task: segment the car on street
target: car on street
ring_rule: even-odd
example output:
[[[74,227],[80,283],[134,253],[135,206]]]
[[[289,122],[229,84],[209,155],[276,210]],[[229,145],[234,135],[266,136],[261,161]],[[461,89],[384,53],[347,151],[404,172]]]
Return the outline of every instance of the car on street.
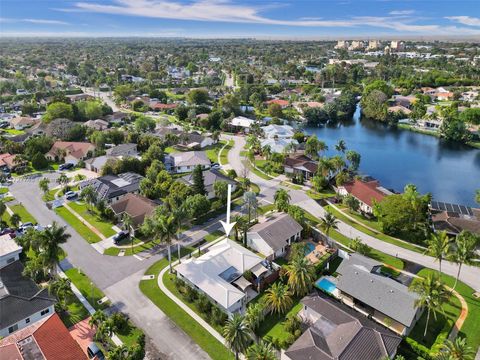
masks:
[[[61,171],[66,170],[68,170],[74,167],[74,164],[70,163],[63,163],[65,164],[61,164],[58,169]]]
[[[220,164],[216,163],[212,163],[210,167],[213,169],[220,169],[221,165],[220,167]]]
[[[121,240],[125,239],[129,236],[129,232],[125,230],[123,230],[113,236],[113,240],[114,244],[118,244]]]

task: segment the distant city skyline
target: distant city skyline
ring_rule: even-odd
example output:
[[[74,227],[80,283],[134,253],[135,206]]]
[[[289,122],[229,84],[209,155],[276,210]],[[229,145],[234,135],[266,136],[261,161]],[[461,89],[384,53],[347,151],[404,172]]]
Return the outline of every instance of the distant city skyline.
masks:
[[[111,36],[234,38],[250,37],[258,38],[317,39],[326,38],[337,39],[358,38],[375,39],[402,37],[407,38],[470,38],[480,37],[480,7],[477,1],[428,1],[350,0],[315,1],[307,0],[248,1],[230,0],[105,0],[71,1],[47,0],[37,1],[3,0],[0,6],[0,36],[62,36],[66,37]]]

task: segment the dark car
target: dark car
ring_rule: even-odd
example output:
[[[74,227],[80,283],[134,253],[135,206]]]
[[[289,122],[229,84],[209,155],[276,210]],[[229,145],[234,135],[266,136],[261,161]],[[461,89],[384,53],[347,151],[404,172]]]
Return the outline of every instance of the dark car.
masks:
[[[121,231],[115,235],[114,234],[113,240],[115,244],[117,244],[122,240],[128,237],[130,232],[123,230]]]
[[[104,360],[105,358],[103,353],[94,342],[93,344],[93,342],[89,344],[87,348],[87,352],[89,359],[94,359],[95,357],[100,360]]]
[[[74,164],[70,163],[64,163],[59,166],[59,170],[66,170],[70,169],[74,167]]]
[[[0,231],[0,236],[3,235],[9,234],[11,237],[15,237],[16,236],[15,231],[14,229],[9,228],[5,228]]]

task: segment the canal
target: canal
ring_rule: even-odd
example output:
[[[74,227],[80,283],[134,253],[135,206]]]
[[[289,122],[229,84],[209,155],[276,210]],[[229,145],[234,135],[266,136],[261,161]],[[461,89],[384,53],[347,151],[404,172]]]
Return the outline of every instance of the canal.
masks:
[[[305,127],[304,132],[309,135],[315,134],[329,146],[328,156],[336,154],[334,145],[341,139],[345,141],[348,149],[355,150],[361,154],[360,172],[378,179],[384,187],[401,192],[406,184],[412,183],[416,185],[421,193],[430,192],[435,200],[472,206],[476,205],[474,199],[475,190],[480,188],[480,150],[459,144],[452,144],[436,137],[389,127],[377,122],[365,119],[360,119],[360,110],[359,107],[351,121],[339,123],[333,126],[318,127]]]

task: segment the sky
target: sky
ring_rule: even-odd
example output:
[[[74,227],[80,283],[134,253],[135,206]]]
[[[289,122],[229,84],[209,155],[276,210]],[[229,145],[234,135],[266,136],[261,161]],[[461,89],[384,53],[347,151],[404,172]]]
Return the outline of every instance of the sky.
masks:
[[[231,0],[30,0],[0,0],[0,36],[54,36],[59,37],[112,36],[228,38],[232,37],[281,38],[350,38],[417,37],[459,37],[480,38],[480,0],[425,0],[419,1],[399,0]]]

